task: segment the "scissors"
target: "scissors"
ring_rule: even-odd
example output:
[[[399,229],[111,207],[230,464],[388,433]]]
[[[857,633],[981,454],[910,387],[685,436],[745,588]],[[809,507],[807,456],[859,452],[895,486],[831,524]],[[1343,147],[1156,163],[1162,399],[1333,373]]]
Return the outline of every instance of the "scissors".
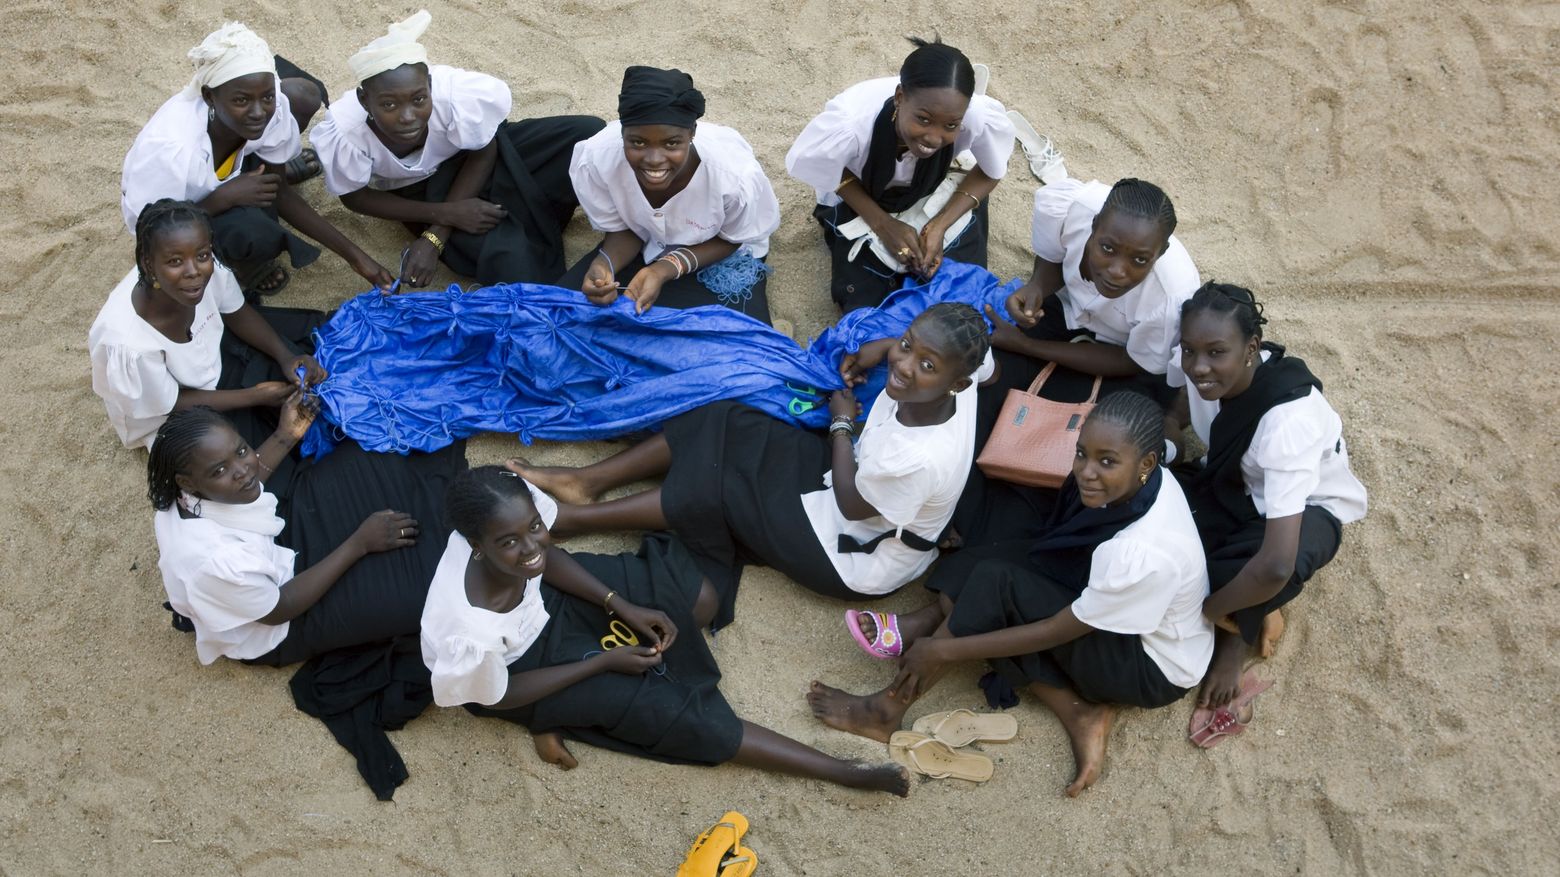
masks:
[[[798,386],[787,380],[784,386],[794,394],[788,405],[789,412],[796,417],[800,417],[806,413],[822,405],[822,394],[818,389],[808,386]],[[804,400],[803,396],[812,397]]]
[[[603,650],[610,650],[614,648],[625,646],[637,646],[640,642],[637,636],[622,620],[614,619],[609,624],[609,633],[600,639],[600,645]]]

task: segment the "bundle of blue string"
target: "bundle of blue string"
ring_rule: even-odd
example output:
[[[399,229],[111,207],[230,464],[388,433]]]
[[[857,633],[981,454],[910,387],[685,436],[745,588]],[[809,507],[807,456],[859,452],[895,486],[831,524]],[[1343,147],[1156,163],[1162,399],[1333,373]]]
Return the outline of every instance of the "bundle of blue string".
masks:
[[[894,292],[880,308],[852,311],[805,348],[760,321],[718,305],[686,309],[652,308],[641,316],[626,297],[605,308],[592,305],[577,291],[542,285],[514,284],[388,296],[370,290],[346,302],[316,334],[316,357],[331,376],[317,388],[323,401],[321,416],[302,444],[305,455],[322,456],[347,436],[372,451],[431,451],[481,432],[513,433],[528,444],[537,439],[571,441],[607,438],[658,428],[665,420],[714,401],[735,399],[791,423],[814,428],[827,424],[827,393],[843,386],[837,370],[843,357],[871,340],[898,336],[919,313],[938,301],[962,301],[979,309],[989,302],[998,310],[1019,281],[1002,282],[982,268],[948,261],[931,281]],[[879,367],[856,393],[866,407],[883,387],[884,368]]]

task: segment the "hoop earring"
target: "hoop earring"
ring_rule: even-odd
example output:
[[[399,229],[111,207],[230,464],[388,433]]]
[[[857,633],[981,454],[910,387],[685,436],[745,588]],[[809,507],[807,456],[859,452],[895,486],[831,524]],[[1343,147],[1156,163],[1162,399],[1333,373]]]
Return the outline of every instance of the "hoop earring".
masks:
[[[214,107],[208,107],[208,122],[214,122],[216,118]]]
[[[475,549],[472,553],[472,559],[481,559],[482,555],[480,551],[475,551]]]

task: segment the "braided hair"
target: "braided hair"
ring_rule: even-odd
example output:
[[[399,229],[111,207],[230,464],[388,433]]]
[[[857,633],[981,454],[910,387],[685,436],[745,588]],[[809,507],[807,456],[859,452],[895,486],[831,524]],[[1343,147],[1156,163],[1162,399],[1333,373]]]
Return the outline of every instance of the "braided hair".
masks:
[[[974,95],[975,77],[973,66],[963,52],[942,42],[937,35],[930,41],[912,36],[906,38],[917,47],[906,57],[899,71],[900,84],[906,92],[927,88],[953,88],[967,98]]]
[[[1125,390],[1108,394],[1093,408],[1087,419],[1087,423],[1107,423],[1121,427],[1140,455],[1145,457],[1150,453],[1162,454],[1166,438],[1164,426],[1165,412],[1158,403],[1146,395],[1135,391]]]
[[[149,290],[153,287],[153,282],[146,272],[145,265],[150,259],[154,242],[165,231],[190,225],[200,226],[210,235],[209,215],[203,209],[188,201],[165,198],[149,204],[142,209],[137,219],[135,231],[135,259],[139,282],[145,288]]]
[[[447,490],[445,498],[446,519],[452,528],[468,539],[478,539],[483,526],[502,503],[521,499],[534,506],[534,500],[527,483],[516,474],[500,466],[488,465],[473,468],[460,473]]]
[[[1123,178],[1114,184],[1097,216],[1101,218],[1112,212],[1118,211],[1127,215],[1148,219],[1157,223],[1167,243],[1177,225],[1177,219],[1173,203],[1167,194],[1157,185],[1135,178]]]
[[[162,511],[172,507],[182,491],[177,482],[177,475],[184,472],[195,449],[212,429],[220,427],[231,428],[231,424],[224,416],[208,406],[198,406],[172,412],[158,429],[147,461],[148,497],[155,510]]]
[[[914,322],[926,321],[937,329],[941,336],[939,353],[948,361],[959,366],[963,376],[971,375],[982,365],[990,346],[988,325],[984,317],[970,305],[958,302],[940,302],[926,309]]]
[[[1183,323],[1193,314],[1205,311],[1232,316],[1241,332],[1243,339],[1262,338],[1262,326],[1268,322],[1263,315],[1263,308],[1250,290],[1240,286],[1209,281],[1201,287],[1182,305],[1181,318]]]

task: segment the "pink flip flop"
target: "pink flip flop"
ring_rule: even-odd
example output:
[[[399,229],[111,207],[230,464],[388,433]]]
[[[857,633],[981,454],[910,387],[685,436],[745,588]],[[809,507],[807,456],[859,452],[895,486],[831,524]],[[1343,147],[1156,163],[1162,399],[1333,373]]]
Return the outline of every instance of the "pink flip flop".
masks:
[[[844,612],[848,630],[859,647],[870,656],[882,660],[891,660],[900,657],[903,652],[903,641],[900,633],[896,614],[852,609]],[[873,618],[876,628],[876,636],[870,642],[860,628],[859,618],[866,614]]]
[[[1210,749],[1227,737],[1237,736],[1243,732],[1255,716],[1255,698],[1272,686],[1273,682],[1258,679],[1254,671],[1248,671],[1243,677],[1237,697],[1228,704],[1214,709],[1200,708],[1194,710],[1188,730],[1189,741],[1200,748]],[[1248,705],[1252,706],[1251,711],[1244,720],[1239,717],[1241,710]]]

